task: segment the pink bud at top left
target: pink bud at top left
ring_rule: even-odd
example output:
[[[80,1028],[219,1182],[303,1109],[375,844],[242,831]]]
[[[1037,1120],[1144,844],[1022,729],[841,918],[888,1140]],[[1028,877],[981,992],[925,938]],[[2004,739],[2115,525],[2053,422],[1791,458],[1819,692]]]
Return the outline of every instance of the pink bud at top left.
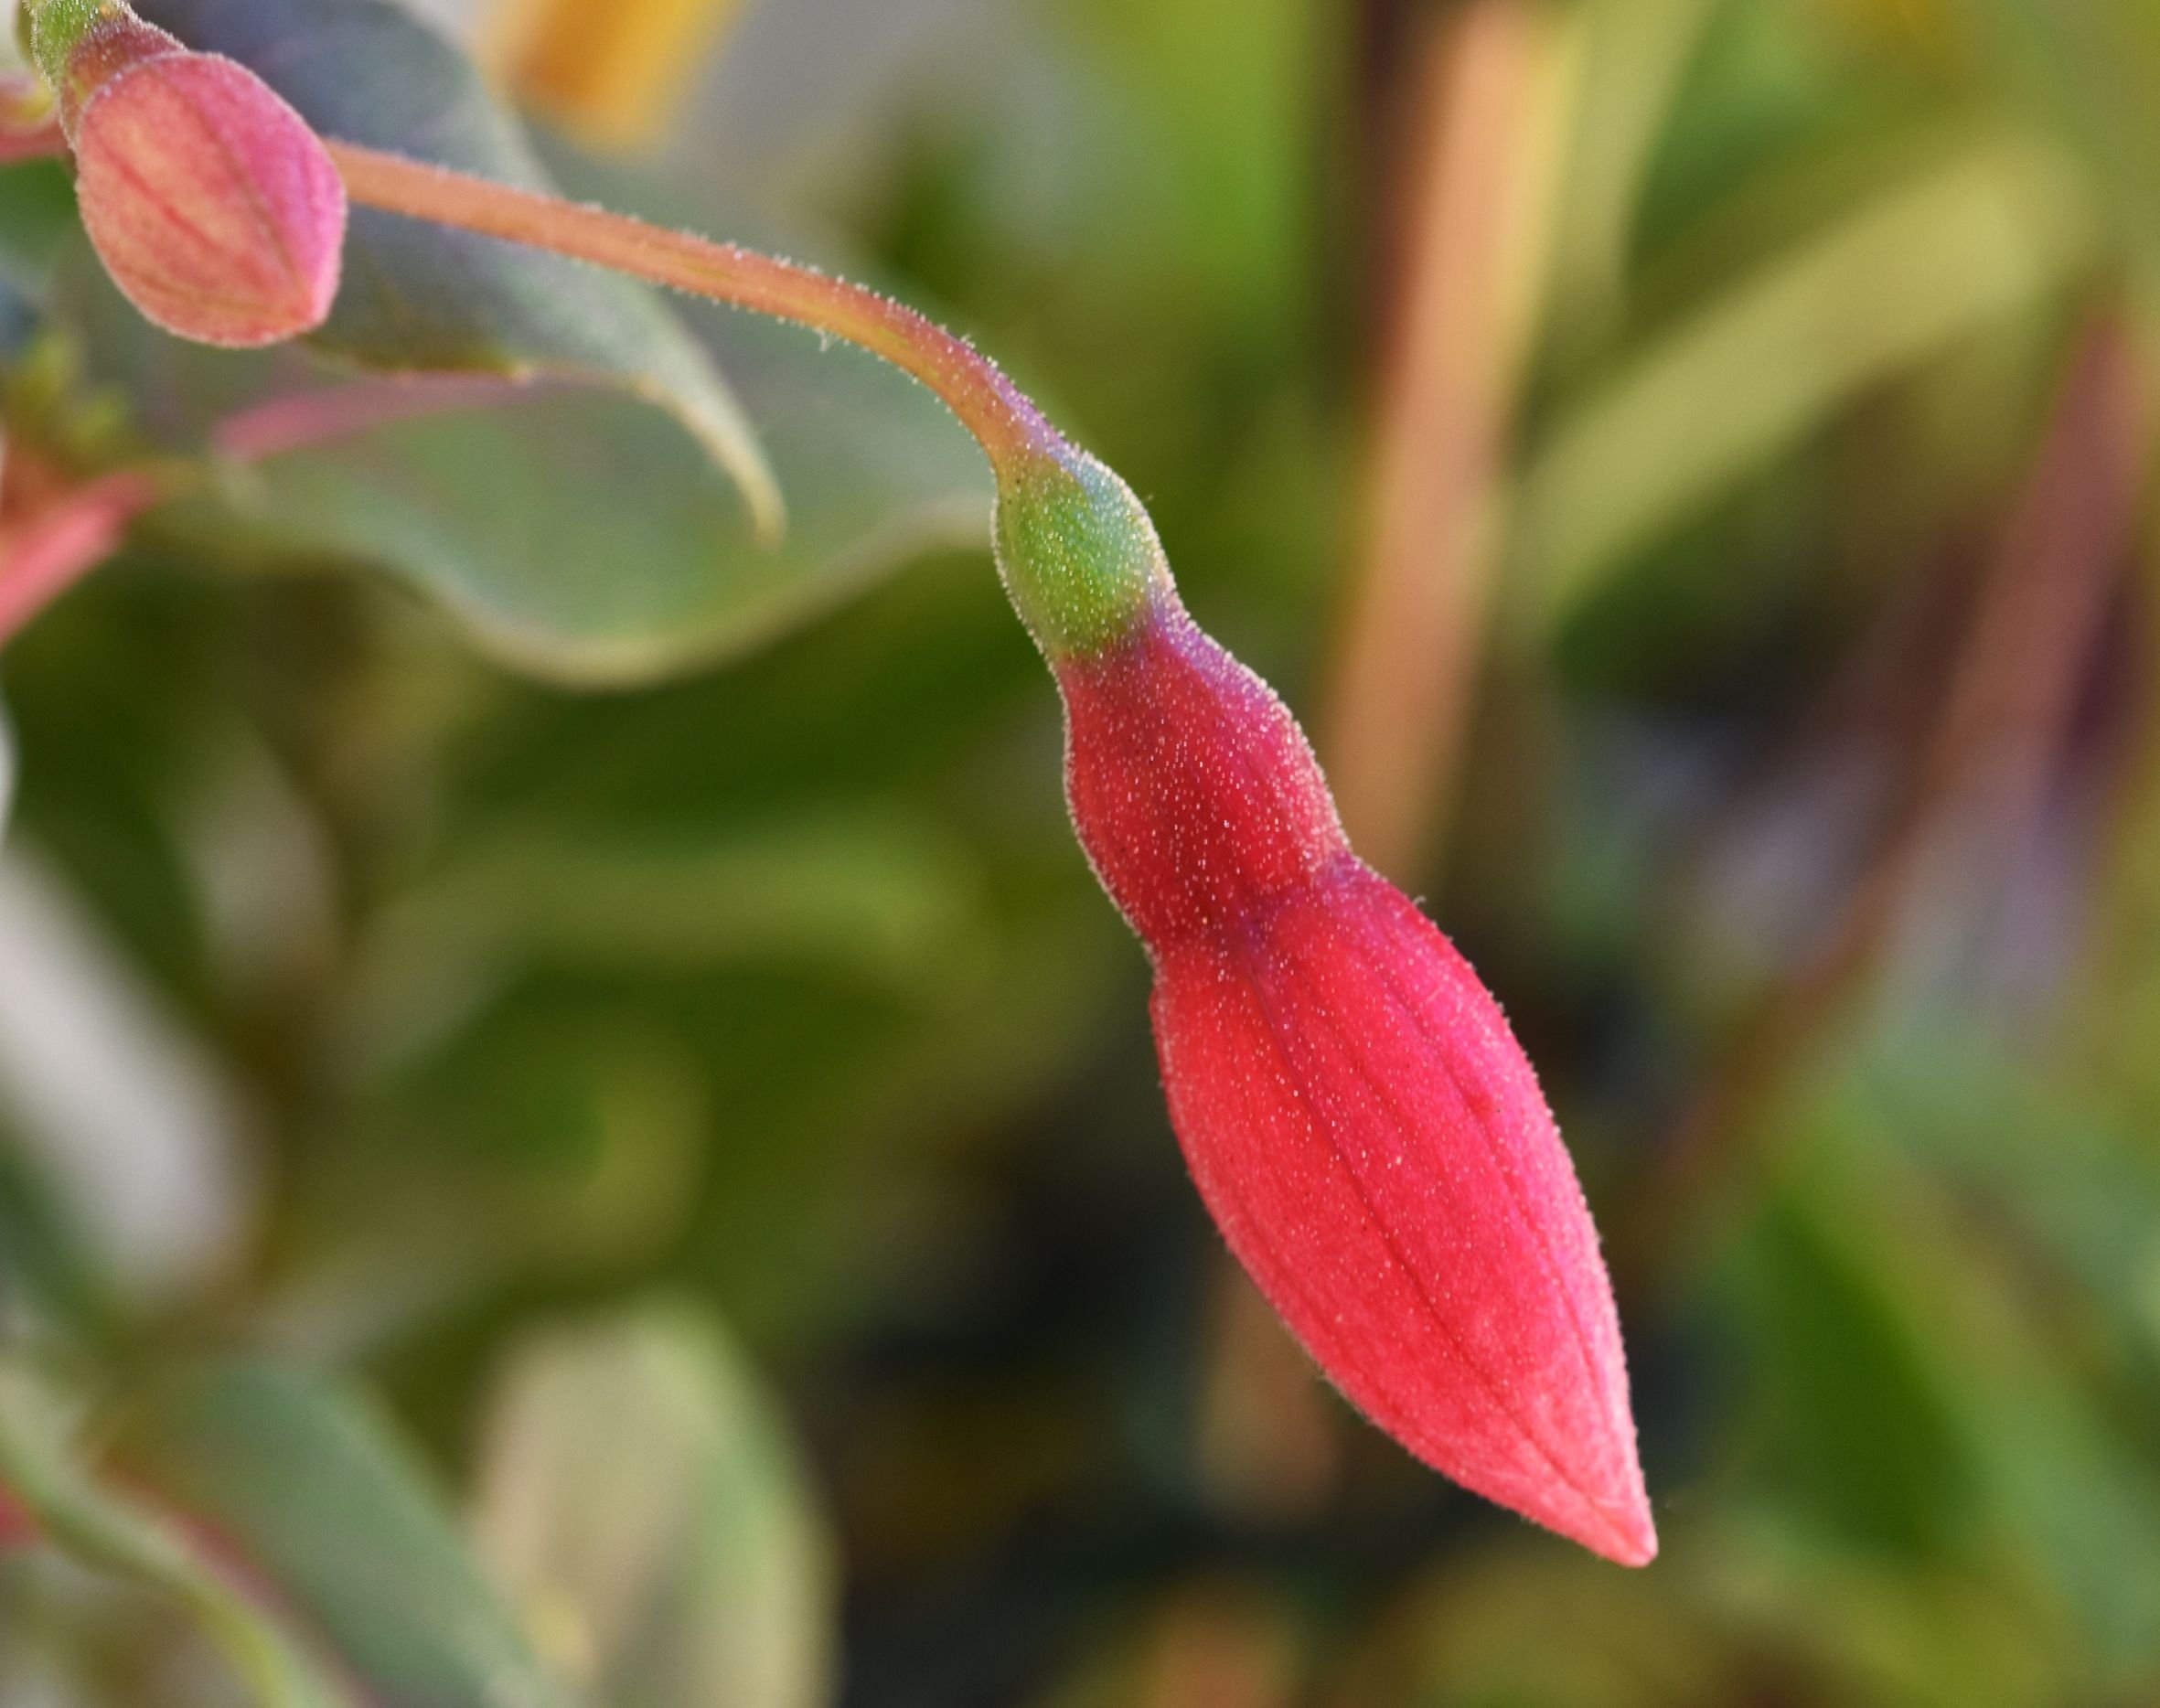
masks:
[[[321,326],[337,294],[348,212],[344,184],[321,141],[294,110],[251,71],[227,58],[188,51],[166,34],[128,16],[93,28],[74,47],[60,90],[62,116],[77,160],[79,201],[87,232],[112,279],[146,318],[181,337],[230,347],[273,344]]]

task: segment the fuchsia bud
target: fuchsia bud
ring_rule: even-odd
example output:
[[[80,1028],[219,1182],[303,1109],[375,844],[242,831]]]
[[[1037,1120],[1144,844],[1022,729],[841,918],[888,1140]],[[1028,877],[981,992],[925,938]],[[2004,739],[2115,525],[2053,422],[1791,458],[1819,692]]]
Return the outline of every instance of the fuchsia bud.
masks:
[[[1647,1564],[1657,1546],[1638,1459],[1615,1303],[1588,1207],[1534,1072],[1492,998],[1441,932],[1350,850],[1310,744],[1273,691],[1197,628],[1181,604],[1146,513],[1109,470],[1060,445],[1008,472],[1000,486],[999,554],[1015,603],[1049,657],[1065,701],[1068,800],[1080,838],[1107,890],[1146,944],[1154,966],[1153,1020],[1172,1122],[1203,1196],[1234,1252],[1317,1362],[1366,1414],[1419,1457],[1467,1487],[1624,1564]]]
[[[338,286],[347,211],[345,187],[321,141],[293,109],[253,72],[224,57],[193,52],[112,0],[46,0],[33,10],[33,39],[40,67],[59,95],[62,124],[76,157],[79,202],[86,230],[112,279],[146,318],[182,337],[231,347],[272,344],[312,330],[326,318]]]

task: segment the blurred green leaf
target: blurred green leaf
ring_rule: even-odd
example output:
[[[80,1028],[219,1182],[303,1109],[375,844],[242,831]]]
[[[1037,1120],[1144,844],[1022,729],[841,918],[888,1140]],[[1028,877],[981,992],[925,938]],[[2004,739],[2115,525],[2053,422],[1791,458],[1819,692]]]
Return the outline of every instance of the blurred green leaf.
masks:
[[[544,1671],[442,1507],[422,1468],[372,1407],[348,1390],[294,1369],[266,1362],[235,1361],[198,1369],[155,1393],[128,1418],[120,1456],[130,1469],[232,1543],[286,1602],[307,1618],[382,1708],[570,1708],[579,1698]]]
[[[1413,1583],[1388,1617],[1352,1655],[1340,1708],[1701,1708],[1733,1700],[1721,1690],[1726,1660],[1715,1637],[1678,1595],[1661,1592],[1654,1579],[1607,1570],[1583,1555],[1509,1535],[1452,1572],[1438,1570]],[[1669,1551],[1657,1569],[1668,1580],[1676,1574]]]
[[[1963,1515],[1973,1479],[1946,1394],[1876,1269],[1797,1205],[1787,1200],[1772,1207],[1748,1243],[1748,1323],[1763,1374],[1763,1450],[1774,1455],[1796,1506],[1815,1523],[1839,1525],[1855,1541],[1918,1557],[1940,1543]]]
[[[64,1205],[30,1147],[24,1144],[17,1120],[0,1111],[0,1297],[13,1297],[27,1310],[80,1345],[111,1341],[124,1316],[123,1284],[108,1272],[95,1244]]]
[[[78,227],[72,185],[67,167],[59,160],[42,158],[0,165],[0,282],[22,297],[34,301],[43,298],[57,262]]]
[[[330,319],[312,341],[325,350],[384,371],[454,370],[589,379],[621,388],[673,412],[740,488],[762,535],[777,535],[784,511],[781,491],[743,409],[708,355],[650,289],[552,255],[365,209],[354,209],[347,244],[344,283]],[[142,14],[195,47],[225,53],[259,71],[325,135],[388,150],[532,189],[551,187],[525,137],[452,41],[391,0],[281,0],[277,5],[234,5],[220,0],[145,0]]]
[[[2090,953],[2080,972],[2075,1023],[2067,1030],[2078,1041],[2069,1069],[2097,1094],[2108,1098],[2132,1129],[2143,1135],[2160,1128],[2160,1055],[2151,1046],[2160,1030],[2160,744],[2143,740],[2123,780],[2111,849],[2099,878]],[[2150,645],[2154,633],[2149,612],[2138,632],[2140,643]],[[2141,1163],[2153,1156],[2152,1148],[2141,1145],[2135,1154]],[[2155,1276],[2160,1278],[2160,1244],[2151,1257]]]
[[[1920,1021],[1888,1034],[1871,1063],[1885,1105],[1895,1111],[1899,1142],[1917,1158],[1984,1201],[2026,1241],[2029,1258],[2075,1284],[2092,1309],[2080,1315],[2087,1355],[2133,1368],[2160,1350],[2139,1353],[2150,1332],[2146,1292],[2160,1252],[2160,1157],[2143,1139],[2150,1120],[2144,1112],[2152,1032],[2150,1010],[2134,1004],[2123,1014],[2094,1017],[2093,1031],[2115,1026],[2136,1033],[2140,1073],[2089,1073],[2082,1066],[2039,1070],[2005,1059],[1993,1039]]]
[[[2061,287],[2092,262],[2100,234],[2087,184],[2073,162],[2043,140],[2010,134],[1973,144],[1881,192],[1832,230],[1777,258],[1636,353],[1556,425],[1520,478],[1514,550],[1534,591],[1524,607],[1543,626],[1556,626],[1636,551],[1774,454],[1789,448],[1860,395]]]
[[[2160,1655],[2160,1634],[2150,1619],[2150,1585],[2160,1582],[2160,1489],[2136,1418],[2102,1401],[2087,1371],[2091,1350],[2066,1326],[2023,1238],[2005,1238],[1965,1195],[1974,1182],[1929,1175],[1912,1163],[1913,1137],[1941,1122],[1963,1125],[1976,1105],[1936,1040],[1907,1073],[1879,1049],[1816,1087],[1801,1117],[1802,1143],[1778,1199],[1738,1254],[1737,1274],[1782,1270],[1792,1290],[1764,1348],[1766,1470],[1795,1527],[1813,1531],[1827,1518],[1865,1545],[1893,1544],[1920,1560],[1978,1558],[2007,1543],[2082,1629],[2081,1650],[2097,1677],[2121,1686],[2147,1676]],[[2049,1142],[2051,1166],[2077,1166],[2046,1127],[2062,1119],[2016,1090],[2014,1072],[1994,1079],[1998,1115],[1984,1121],[1998,1141],[2019,1148]],[[1804,1343],[1791,1337],[1796,1312],[1810,1316]]]
[[[714,1322],[692,1306],[660,1303],[530,1334],[512,1347],[488,1413],[477,1511],[481,1550],[551,1647],[576,1664],[614,1708],[814,1708],[829,1695],[836,1612],[829,1542],[781,1415],[735,1348]]]
[[[1598,326],[1616,311],[1623,287],[1631,238],[1652,155],[1675,93],[1716,9],[1716,0],[1592,0],[1584,9],[1580,95],[1565,176],[1566,199],[1555,229],[1552,268],[1557,318],[1579,315]]]
[[[366,952],[369,978],[456,984],[463,964],[486,964],[497,977],[531,962],[662,976],[743,961],[796,963],[904,991],[939,988],[986,944],[975,879],[963,852],[908,816],[867,812],[726,829],[718,835],[602,838],[548,830],[499,834],[466,844],[448,865],[384,910]],[[377,997],[378,1007],[402,1007],[397,997]]]
[[[384,567],[444,603],[497,658],[536,674],[584,686],[631,683],[740,655],[825,612],[881,573],[932,548],[985,539],[978,481],[876,449],[880,404],[905,381],[859,363],[835,363],[858,408],[809,397],[783,380],[772,393],[744,372],[744,390],[770,403],[767,443],[801,507],[784,545],[764,550],[748,541],[742,508],[681,436],[648,412],[598,394],[551,390],[488,411],[465,411],[383,427],[338,444],[278,458],[236,486],[241,511],[289,556],[310,554]],[[848,422],[847,435],[825,436],[837,419]]]
[[[622,396],[589,388],[546,384],[499,395],[452,384],[436,390],[328,391],[288,357],[244,358],[187,345],[148,327],[78,255],[59,322],[81,346],[91,383],[124,387],[144,428],[175,448],[198,449],[219,424],[273,398],[281,413],[345,415],[333,440],[228,470],[214,490],[166,507],[146,524],[153,537],[195,559],[272,567],[343,563],[387,571],[446,606],[491,655],[534,674],[583,686],[629,684],[742,655],[826,613],[899,566],[935,548],[987,544],[989,477],[973,442],[911,380],[861,352],[841,349],[818,359],[812,335],[738,315],[711,315],[709,332],[765,427],[765,443],[799,512],[784,542],[762,544],[737,494],[668,418]]]
[[[2061,1082],[2005,1053],[1994,1037],[1955,1038],[1926,1026],[1887,1033],[1871,1054],[1864,1109],[1875,1150],[1907,1149],[1939,1170],[1950,1206],[1940,1220],[1886,1242],[1918,1267],[1908,1285],[1955,1304],[1957,1413],[2010,1521],[2027,1540],[2033,1556],[2088,1628],[2090,1652],[2122,1681],[2146,1677],[2160,1660],[2160,1630],[2151,1619],[2149,1586],[2160,1583],[2160,1471],[2149,1451],[2160,1400],[2150,1382],[2154,1354],[2148,1289],[2160,1223],[2160,1168],[2141,1129],[2113,1126],[2079,1074]],[[1939,1345],[1952,1312],[1937,1303],[1929,1324]],[[1881,1190],[1861,1183],[1868,1201],[1881,1202]]]
[[[1748,1681],[1770,1677],[1792,1682],[1802,1699],[1850,1708],[2023,1708],[2054,1695],[2065,1673],[2060,1630],[2045,1594],[1994,1560],[1969,1561],[1947,1553],[1931,1556],[1927,1567],[1828,1541],[1799,1511],[1752,1510],[1743,1498],[1701,1534],[1682,1594],[1697,1610],[1697,1642],[1727,1648],[1731,1686],[1712,1700],[1721,1704],[1750,1694]]]
[[[2148,291],[2160,282],[2160,196],[2151,167],[2151,134],[2155,110],[2160,106],[2160,21],[2145,0],[1976,0],[1959,16],[1989,49],[2008,88],[2026,93],[2037,112],[2086,155],[2122,230],[2144,270]]]
[[[1293,0],[1193,0],[1172,7],[1139,0],[1106,0],[1087,16],[1085,27],[1115,51],[1099,54],[1096,69],[1122,87],[1111,112],[1139,144],[1132,153],[1113,152],[1111,165],[1138,168],[1126,189],[1139,200],[1098,204],[1091,210],[1122,233],[1146,232],[1149,242],[1109,264],[1174,262],[1174,269],[1207,289],[1218,313],[1267,319],[1294,308],[1299,285],[1297,259],[1310,238],[1311,202],[1305,191],[1304,140],[1320,91],[1308,69],[1333,45],[1331,10]]]
[[[267,1609],[242,1594],[229,1568],[200,1536],[107,1484],[79,1457],[79,1409],[26,1363],[0,1362],[0,1480],[33,1515],[44,1537],[86,1566],[146,1585],[178,1601],[211,1638],[263,1708],[350,1708],[352,1697],[322,1672]]]
[[[314,1340],[370,1344],[413,1314],[513,1277],[588,1284],[643,1271],[680,1240],[696,1206],[717,1119],[701,1064],[652,1019],[630,1025],[601,1005],[580,1007],[521,987],[470,1013],[417,1017],[416,1027],[450,1023],[448,1038],[366,1040],[386,1052],[417,1042],[433,1047],[412,1062],[359,1061],[355,1076],[372,1081],[330,1152],[311,1170],[311,1207],[321,1218],[316,1245],[336,1254],[298,1287]],[[382,1230],[397,1230],[386,1250]]]
[[[1717,1708],[1759,1699],[1769,1680],[1774,1700],[1857,1708],[2014,1708],[2047,1699],[2060,1661],[2043,1597],[1978,1564],[1925,1571],[1826,1539],[1802,1517],[1758,1506],[1738,1485],[1706,1501],[1702,1490],[1675,1491],[1660,1501],[1667,1547],[1652,1573],[1629,1576],[1524,1538],[1496,1535],[1474,1553],[1418,1580],[1353,1654],[1337,1708]]]

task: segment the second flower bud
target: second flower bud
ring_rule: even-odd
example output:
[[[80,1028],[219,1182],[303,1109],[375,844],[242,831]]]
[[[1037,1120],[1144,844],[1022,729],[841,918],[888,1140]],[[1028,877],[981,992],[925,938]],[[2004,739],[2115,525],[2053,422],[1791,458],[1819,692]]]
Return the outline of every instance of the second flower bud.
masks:
[[[55,89],[77,166],[78,198],[86,230],[110,274],[134,304],[154,323],[183,338],[232,347],[273,344],[311,331],[327,317],[337,291],[347,219],[346,189],[321,140],[293,108],[251,70],[222,56],[195,52],[119,5],[80,6],[48,2],[33,9],[33,38],[41,68]]]

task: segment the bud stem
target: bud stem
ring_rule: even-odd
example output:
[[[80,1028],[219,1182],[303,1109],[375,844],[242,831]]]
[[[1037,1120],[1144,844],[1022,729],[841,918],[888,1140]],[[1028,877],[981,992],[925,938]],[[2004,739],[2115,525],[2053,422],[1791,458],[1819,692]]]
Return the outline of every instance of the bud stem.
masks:
[[[978,440],[991,463],[999,491],[994,548],[1010,600],[1040,646],[1053,657],[1093,655],[1137,631],[1150,612],[1174,596],[1159,542],[1139,502],[1111,471],[1064,439],[989,358],[914,310],[859,284],[737,245],[714,241],[540,193],[515,188],[348,143],[326,142],[352,203],[536,247],[810,328],[857,345],[913,376],[941,400]]]
[[[0,650],[71,587],[120,550],[134,521],[163,501],[186,492],[202,473],[190,464],[123,467],[89,480],[0,531]],[[220,457],[241,466],[321,445],[407,419],[499,401],[513,382],[497,378],[455,376],[421,381],[410,379],[349,382],[322,390],[283,395],[229,417],[213,430],[210,439]]]
[[[106,475],[71,492],[9,534],[0,547],[0,646],[70,587],[118,550],[131,523],[162,496],[161,482],[143,470],[130,468]]]
[[[660,228],[614,212],[506,186],[348,143],[327,143],[354,203],[543,249],[673,288],[795,323],[857,345],[907,372],[940,398],[981,444],[1002,478],[1015,464],[1053,457],[1064,443],[1035,407],[990,359],[915,311],[864,287],[753,250]]]

